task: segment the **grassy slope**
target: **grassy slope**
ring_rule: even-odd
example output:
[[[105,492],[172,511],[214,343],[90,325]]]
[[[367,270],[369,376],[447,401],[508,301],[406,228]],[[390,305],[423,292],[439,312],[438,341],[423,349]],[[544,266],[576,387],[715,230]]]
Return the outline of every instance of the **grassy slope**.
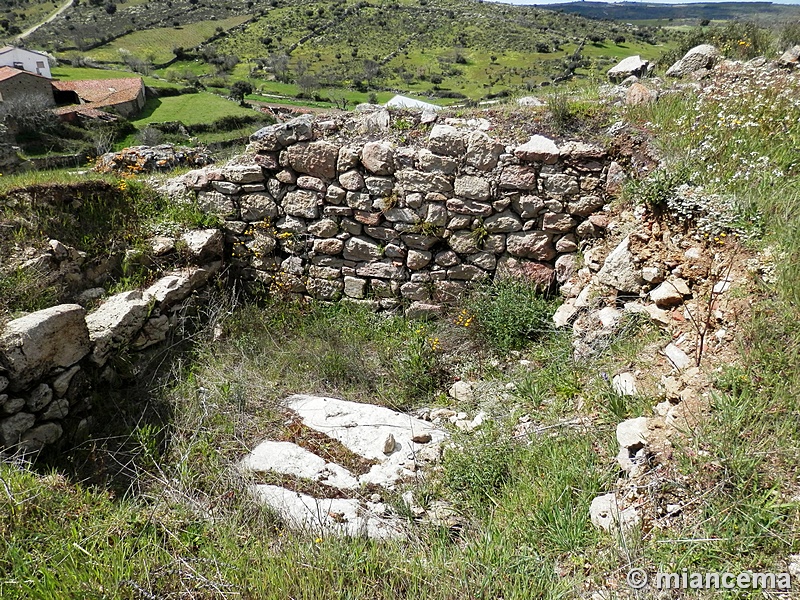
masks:
[[[203,21],[175,27],[156,28],[139,31],[118,38],[112,42],[94,49],[87,53],[90,58],[97,61],[120,62],[120,51],[126,51],[138,57],[148,57],[156,64],[167,62],[174,58],[173,49],[177,47],[192,48],[199,45],[214,35],[217,28],[227,30],[240,24],[249,19],[249,15],[239,15],[220,20]]]
[[[211,123],[223,117],[230,116],[250,116],[254,114],[253,110],[241,107],[235,102],[207,92],[201,92],[196,94],[192,94],[148,100],[142,113],[132,121],[137,127],[155,122],[161,122],[180,121],[186,125],[192,125],[204,123]]]
[[[704,490],[702,518],[673,534],[672,539],[700,539],[708,542],[675,541],[643,548],[641,552],[657,565],[674,565],[705,570],[783,571],[786,557],[800,549],[797,533],[798,509],[798,453],[800,434],[796,419],[800,381],[800,311],[800,280],[797,276],[800,239],[796,207],[800,197],[800,177],[795,148],[800,138],[800,104],[796,101],[800,78],[782,71],[767,76],[756,71],[746,76],[724,77],[714,92],[698,97],[664,99],[652,108],[632,110],[630,117],[656,134],[668,163],[665,172],[733,200],[740,217],[738,226],[750,234],[750,246],[769,248],[767,256],[778,256],[776,277],[760,279],[762,294],[753,300],[753,316],[739,345],[739,365],[719,370],[711,422],[696,434],[683,457],[683,472],[695,489]]]
[[[383,64],[378,80],[382,86],[428,94],[436,87],[461,92],[472,98],[539,83],[563,72],[565,59],[570,58],[585,35],[594,34],[607,38],[604,43],[588,46],[586,56],[602,65],[609,64],[621,56],[637,53],[653,59],[667,48],[636,40],[633,31],[621,25],[589,21],[573,16],[523,7],[441,0],[421,6],[415,2],[385,3],[358,8],[352,3],[346,4],[348,12],[327,2],[310,3],[305,11],[283,8],[271,10],[262,19],[218,43],[220,49],[246,59],[262,58],[270,54],[291,51],[290,68],[296,72],[298,63],[306,64],[309,71],[321,80],[334,79],[351,83],[363,78],[364,59],[375,60]],[[617,46],[608,40],[625,33],[627,41],[623,46]],[[549,48],[550,52],[537,52],[537,42]],[[438,85],[431,81],[432,76],[443,78]],[[311,38],[298,46],[300,39],[310,34]]]

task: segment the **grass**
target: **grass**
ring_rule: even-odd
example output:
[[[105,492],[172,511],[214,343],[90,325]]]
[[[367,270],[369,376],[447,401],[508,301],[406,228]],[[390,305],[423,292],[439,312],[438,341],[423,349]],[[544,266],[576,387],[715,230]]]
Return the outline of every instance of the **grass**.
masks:
[[[397,406],[415,406],[435,401],[440,371],[466,343],[469,329],[449,321],[427,326],[348,305],[270,303],[264,306],[231,304],[231,297],[218,296],[203,308],[209,321],[222,326],[223,336],[213,343],[200,330],[191,353],[182,357],[159,351],[148,364],[161,365],[160,377],[144,373],[97,406],[104,436],[67,452],[58,461],[62,474],[47,472],[37,475],[6,462],[0,466],[9,491],[0,500],[1,559],[6,569],[2,590],[4,599],[100,591],[114,597],[134,597],[141,593],[165,597],[185,593],[212,597],[229,591],[253,597],[341,598],[462,597],[566,598],[586,580],[579,557],[597,546],[601,538],[585,517],[590,500],[610,482],[609,458],[612,433],[608,429],[532,438],[529,445],[510,441],[504,425],[488,427],[475,436],[458,438],[458,446],[446,455],[442,477],[434,477],[417,494],[425,505],[439,498],[451,498],[464,522],[461,534],[425,525],[404,545],[301,535],[287,529],[271,513],[250,501],[243,481],[230,471],[244,449],[268,435],[287,440],[287,420],[275,401],[290,392],[330,393]],[[433,335],[452,342],[448,350],[434,350]],[[47,517],[56,510],[73,518]]]
[[[0,288],[0,320],[22,311],[30,311],[48,307],[62,300],[65,292],[60,280],[51,269],[23,267],[24,261],[20,258],[25,250],[45,253],[49,239],[55,239],[86,254],[84,261],[88,265],[96,265],[104,259],[112,264],[108,285],[121,289],[119,283],[127,280],[128,285],[143,283],[153,273],[127,273],[113,268],[114,257],[120,257],[130,248],[143,248],[146,239],[156,234],[175,235],[182,227],[212,227],[217,223],[191,204],[175,204],[157,195],[141,182],[92,173],[63,172],[31,173],[3,177],[0,189]]]
[[[207,92],[196,93],[148,100],[141,114],[131,121],[138,129],[148,124],[179,121],[188,126],[213,122],[228,116],[250,116],[254,114],[253,110],[240,107],[238,103]]]
[[[203,21],[178,26],[147,29],[122,36],[109,43],[94,49],[86,54],[93,60],[108,62],[121,62],[121,52],[126,51],[137,57],[146,58],[157,64],[165,63],[174,58],[173,47],[192,48],[200,45],[215,34],[218,28],[226,31],[247,21],[251,17],[245,14],[229,17],[224,19]]]

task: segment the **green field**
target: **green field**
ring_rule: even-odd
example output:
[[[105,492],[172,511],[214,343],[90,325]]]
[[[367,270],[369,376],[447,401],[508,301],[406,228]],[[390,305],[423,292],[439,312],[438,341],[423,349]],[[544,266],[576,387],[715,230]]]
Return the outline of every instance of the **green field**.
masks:
[[[143,111],[139,117],[131,120],[139,128],[151,123],[179,121],[186,125],[193,125],[205,123],[212,123],[226,116],[252,116],[255,110],[240,107],[237,103],[207,92],[148,100]]]
[[[99,47],[87,53],[89,57],[95,60],[107,62],[121,62],[121,52],[126,51],[137,57],[149,60],[154,63],[164,63],[174,58],[173,49],[178,47],[187,48],[192,48],[204,42],[215,34],[220,28],[226,31],[243,23],[250,19],[250,15],[238,15],[224,19],[203,21],[174,27],[157,28],[138,31],[121,37],[105,45]]]

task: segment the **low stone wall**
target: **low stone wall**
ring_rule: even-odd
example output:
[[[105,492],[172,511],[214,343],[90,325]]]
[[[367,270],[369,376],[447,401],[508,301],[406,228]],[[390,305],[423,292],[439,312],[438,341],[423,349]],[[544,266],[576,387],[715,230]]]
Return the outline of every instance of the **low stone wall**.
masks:
[[[178,322],[183,303],[221,269],[225,260],[233,278],[269,286],[272,290],[330,300],[345,298],[388,310],[403,306],[409,316],[436,314],[448,300],[459,297],[470,283],[501,277],[520,277],[547,289],[572,277],[581,240],[599,236],[608,223],[601,209],[618,190],[624,173],[601,146],[571,141],[559,144],[538,134],[522,145],[505,146],[471,122],[454,119],[430,127],[424,147],[399,146],[383,139],[354,141],[343,126],[305,116],[254,133],[248,154],[223,167],[208,167],[190,172],[164,187],[175,198],[194,197],[202,209],[223,218],[224,228],[187,232],[181,243],[196,266],[164,276],[149,288],[112,295],[90,314],[78,304],[63,304],[10,321],[0,333],[0,448],[36,451],[85,426],[90,410],[89,382],[98,380],[111,357],[123,351],[140,350],[162,341]],[[154,250],[165,242],[156,237]]]
[[[65,434],[86,428],[91,409],[90,382],[100,376],[111,357],[120,352],[142,350],[165,339],[171,328],[178,326],[185,303],[195,291],[203,287],[222,268],[223,234],[218,229],[186,233],[183,242],[201,265],[166,275],[146,289],[120,293],[110,297],[90,314],[79,304],[63,304],[35,312],[9,322],[0,332],[0,448],[34,452],[61,439]]]
[[[327,300],[368,300],[390,309],[404,303],[411,311],[436,311],[440,303],[461,294],[468,283],[508,275],[527,278],[546,288],[572,274],[580,239],[598,236],[607,219],[594,213],[605,206],[622,173],[600,146],[577,142],[557,143],[538,134],[522,145],[508,147],[466,122],[455,119],[431,128],[424,148],[398,146],[386,141],[346,142],[331,123],[318,124],[306,116],[265,128],[251,136],[250,153],[235,165],[194,170],[183,177],[183,184],[195,193],[201,207],[225,219],[234,262],[244,279],[259,281],[276,289]]]

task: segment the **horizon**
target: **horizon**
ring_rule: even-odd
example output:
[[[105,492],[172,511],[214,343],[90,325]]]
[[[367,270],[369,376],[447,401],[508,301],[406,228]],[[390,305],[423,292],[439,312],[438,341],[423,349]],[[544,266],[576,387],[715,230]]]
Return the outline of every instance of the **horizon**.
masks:
[[[713,0],[643,0],[639,1],[635,0],[606,1],[602,0],[540,0],[536,1],[518,0],[486,0],[493,3],[499,3],[528,6],[541,6],[559,4],[570,4],[578,2],[582,2],[602,4],[644,4],[684,5],[724,3],[731,4],[768,4],[791,5],[800,5],[800,0],[764,1],[753,0],[749,1]]]

